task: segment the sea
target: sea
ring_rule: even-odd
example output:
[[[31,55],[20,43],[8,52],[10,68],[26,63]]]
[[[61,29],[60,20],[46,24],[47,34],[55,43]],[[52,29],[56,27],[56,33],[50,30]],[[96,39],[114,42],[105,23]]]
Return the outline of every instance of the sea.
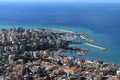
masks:
[[[101,51],[97,49],[84,45],[77,45],[77,47],[88,49],[89,49],[89,52],[84,56],[78,56],[77,53],[74,52],[66,54],[64,55],[70,56],[74,56],[75,58],[82,59],[87,59],[99,61],[104,61],[105,63],[116,64],[119,66],[120,66],[120,3],[87,3],[63,2],[0,2],[0,28],[4,28],[9,29],[15,27],[23,27],[27,29],[36,28],[40,28],[59,29],[63,29],[73,31],[78,33],[82,33],[87,35],[91,38],[94,39],[94,42],[90,42],[88,43],[94,44],[107,48],[107,50],[105,51]],[[83,40],[81,40],[85,42],[87,41]]]

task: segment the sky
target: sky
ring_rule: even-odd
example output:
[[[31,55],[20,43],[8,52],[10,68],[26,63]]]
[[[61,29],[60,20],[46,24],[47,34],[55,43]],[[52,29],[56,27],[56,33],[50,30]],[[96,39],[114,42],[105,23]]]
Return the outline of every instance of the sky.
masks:
[[[0,0],[0,2],[120,2],[120,0]]]

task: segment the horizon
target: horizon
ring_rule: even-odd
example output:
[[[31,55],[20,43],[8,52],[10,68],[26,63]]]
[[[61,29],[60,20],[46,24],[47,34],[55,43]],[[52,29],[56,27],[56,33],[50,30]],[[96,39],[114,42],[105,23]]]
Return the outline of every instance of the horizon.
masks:
[[[57,0],[0,0],[0,2],[74,2],[87,3],[120,3],[120,0],[59,0],[61,1]]]

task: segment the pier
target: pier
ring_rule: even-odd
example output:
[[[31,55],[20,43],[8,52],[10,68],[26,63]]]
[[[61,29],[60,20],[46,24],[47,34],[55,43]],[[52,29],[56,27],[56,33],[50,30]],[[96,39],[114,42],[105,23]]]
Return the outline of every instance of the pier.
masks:
[[[96,48],[101,50],[104,51],[106,50],[106,48],[95,45],[88,43],[83,43],[83,44]]]
[[[84,42],[68,42],[71,44],[82,44],[93,47],[94,48],[101,49],[99,50],[105,51],[106,49],[106,48],[92,44]]]
[[[79,36],[83,39],[87,40],[91,42],[94,42],[94,40],[86,35],[81,33],[78,33]]]

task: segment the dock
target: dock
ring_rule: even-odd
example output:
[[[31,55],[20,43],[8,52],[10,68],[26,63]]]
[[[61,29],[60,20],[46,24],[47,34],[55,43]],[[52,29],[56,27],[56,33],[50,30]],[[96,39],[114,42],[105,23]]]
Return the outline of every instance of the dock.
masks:
[[[92,44],[84,42],[68,42],[71,44],[82,44],[93,47],[94,48],[101,49],[99,50],[105,51],[106,49],[106,48]]]
[[[81,33],[77,34],[80,35],[81,38],[87,40],[91,42],[94,42],[94,40],[86,35]]]
[[[83,44],[96,48],[101,50],[104,51],[106,50],[106,48],[98,46],[93,44],[87,43],[83,43]]]

